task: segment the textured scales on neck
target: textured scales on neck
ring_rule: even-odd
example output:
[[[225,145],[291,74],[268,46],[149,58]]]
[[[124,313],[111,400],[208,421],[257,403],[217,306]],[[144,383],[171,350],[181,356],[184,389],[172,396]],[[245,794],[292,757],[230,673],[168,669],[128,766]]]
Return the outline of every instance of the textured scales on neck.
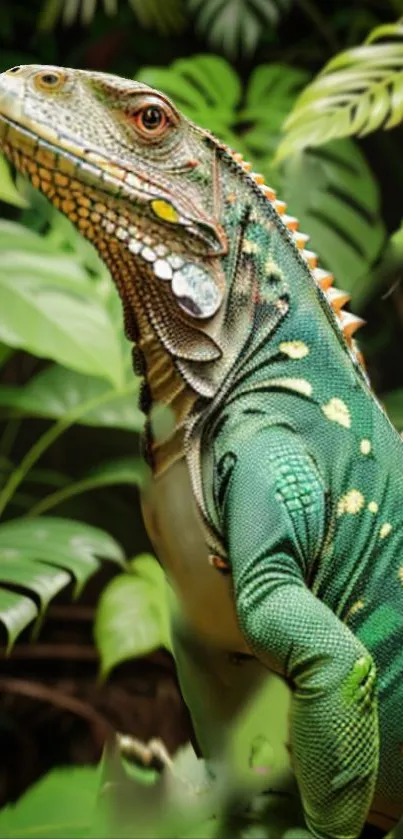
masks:
[[[227,392],[241,374],[246,357],[268,343],[291,308],[308,299],[313,312],[323,310],[330,328],[354,361],[359,357],[352,336],[362,321],[342,309],[349,295],[334,288],[332,274],[317,267],[317,256],[306,248],[308,237],[298,231],[298,220],[286,214],[286,206],[240,156],[183,117],[165,96],[141,84],[100,73],[31,65],[10,70],[0,76],[0,147],[13,163],[93,243],[108,266],[122,298],[127,335],[138,344],[138,361],[146,378],[145,410],[160,399],[174,409],[180,447],[188,416],[199,406]],[[297,284],[292,287],[284,264],[288,259],[299,264]],[[290,338],[290,353],[297,353],[297,339]]]

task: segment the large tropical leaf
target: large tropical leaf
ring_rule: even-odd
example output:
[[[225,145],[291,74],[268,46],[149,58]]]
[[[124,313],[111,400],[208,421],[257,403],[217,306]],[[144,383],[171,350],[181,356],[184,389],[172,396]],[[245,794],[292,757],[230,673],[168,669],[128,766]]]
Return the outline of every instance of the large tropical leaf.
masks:
[[[101,660],[101,674],[105,678],[116,665],[126,660],[146,655],[162,646],[170,648],[170,641],[164,575],[156,560],[150,555],[142,554],[129,563],[129,573],[122,574],[114,578],[103,591],[99,602],[94,629],[94,633]]]
[[[18,207],[22,208],[27,206],[27,202],[17,189],[11,177],[10,170],[8,164],[3,157],[0,157],[0,200]]]
[[[321,145],[335,138],[355,135],[362,136],[379,129],[391,129],[403,121],[403,19],[394,24],[377,27],[370,35],[363,46],[350,49],[335,56],[303,92],[297,101],[285,124],[286,135],[278,149],[277,160],[309,146]]]
[[[195,13],[195,27],[197,32],[206,37],[212,48],[229,56],[233,57],[239,53],[250,54],[254,52],[266,29],[270,29],[278,24],[281,17],[290,5],[290,0],[187,0],[187,6],[191,12]]]
[[[358,146],[350,138],[332,142],[323,148],[310,150],[292,156],[286,163],[283,195],[293,214],[299,218],[302,230],[310,235],[312,248],[319,254],[322,263],[334,272],[341,285],[353,295],[355,306],[365,297],[364,290],[369,269],[380,252],[385,239],[384,227],[380,216],[378,187]]]
[[[101,764],[97,767],[81,766],[57,768],[48,773],[27,790],[18,801],[5,807],[0,813],[0,835],[6,839],[29,839],[91,839],[91,825],[100,779]]]
[[[140,379],[127,370],[125,382],[120,389],[113,388],[103,379],[86,376],[58,365],[51,365],[31,379],[24,387],[0,385],[0,408],[13,414],[20,413],[30,416],[40,416],[55,420],[71,415],[75,423],[91,426],[118,428],[137,432],[142,430],[144,423],[144,416],[138,407],[138,395]]]
[[[79,593],[88,579],[99,567],[101,558],[109,559],[120,565],[124,565],[124,556],[118,543],[104,531],[81,522],[58,518],[43,517],[36,519],[21,518],[0,525],[0,622],[6,627],[9,649],[23,629],[36,617],[40,616],[47,607],[51,599],[70,582],[75,581],[75,595]],[[23,589],[24,594],[17,593],[14,588]]]
[[[18,225],[0,221],[0,245],[2,252],[0,268],[0,340],[12,347],[23,348],[38,356],[52,359],[82,373],[106,377],[116,388],[122,385],[124,376],[121,338],[101,295],[97,293],[97,287],[79,261],[59,251],[47,250],[48,240]]]

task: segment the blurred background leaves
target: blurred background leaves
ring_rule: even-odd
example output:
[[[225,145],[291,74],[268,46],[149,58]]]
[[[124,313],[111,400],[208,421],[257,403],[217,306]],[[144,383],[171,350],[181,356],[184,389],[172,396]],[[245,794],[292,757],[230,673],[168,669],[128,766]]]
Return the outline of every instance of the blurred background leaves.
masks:
[[[159,733],[172,751],[189,736],[189,723],[179,696],[172,665],[164,581],[142,526],[138,492],[148,479],[138,443],[144,420],[138,405],[140,381],[131,370],[131,350],[124,337],[120,302],[105,268],[90,245],[0,159],[0,610],[4,631],[3,654],[14,645],[11,657],[3,660],[0,681],[0,750],[6,756],[0,774],[0,803],[15,798],[53,764],[95,761],[100,756],[102,724],[145,739]],[[0,6],[0,70],[21,63],[50,63],[94,69],[134,77],[165,91],[190,118],[216,134],[222,141],[244,155],[289,204],[289,212],[298,217],[323,265],[335,272],[338,284],[352,292],[353,309],[369,322],[360,336],[373,386],[399,430],[403,431],[403,237],[402,233],[403,3],[399,0],[330,0],[325,5],[315,0],[31,0]],[[7,831],[20,830],[5,810]],[[76,722],[66,724],[67,705]]]

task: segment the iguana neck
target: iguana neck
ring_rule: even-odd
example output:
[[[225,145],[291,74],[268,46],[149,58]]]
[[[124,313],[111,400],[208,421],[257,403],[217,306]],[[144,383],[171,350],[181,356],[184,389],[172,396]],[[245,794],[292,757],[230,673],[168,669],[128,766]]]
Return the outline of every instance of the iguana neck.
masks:
[[[155,475],[159,475],[171,466],[175,461],[183,456],[186,422],[198,399],[198,395],[185,381],[176,368],[173,359],[160,342],[144,314],[137,321],[138,337],[134,355],[136,368],[143,376],[141,395],[141,408],[146,413],[145,454]],[[152,417],[154,408],[161,405],[170,410],[173,426],[163,437],[158,437],[153,430]]]

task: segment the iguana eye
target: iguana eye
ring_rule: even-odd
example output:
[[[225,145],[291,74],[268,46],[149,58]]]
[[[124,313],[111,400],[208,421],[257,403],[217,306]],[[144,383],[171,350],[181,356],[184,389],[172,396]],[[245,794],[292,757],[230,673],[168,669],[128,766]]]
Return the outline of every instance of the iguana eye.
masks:
[[[51,90],[55,90],[59,88],[63,82],[64,78],[64,74],[52,71],[46,71],[44,72],[39,72],[35,77],[35,83],[40,89]]]
[[[132,120],[136,129],[143,137],[156,138],[162,135],[169,125],[171,121],[165,110],[160,105],[152,103],[147,103],[137,110],[132,116]]]

